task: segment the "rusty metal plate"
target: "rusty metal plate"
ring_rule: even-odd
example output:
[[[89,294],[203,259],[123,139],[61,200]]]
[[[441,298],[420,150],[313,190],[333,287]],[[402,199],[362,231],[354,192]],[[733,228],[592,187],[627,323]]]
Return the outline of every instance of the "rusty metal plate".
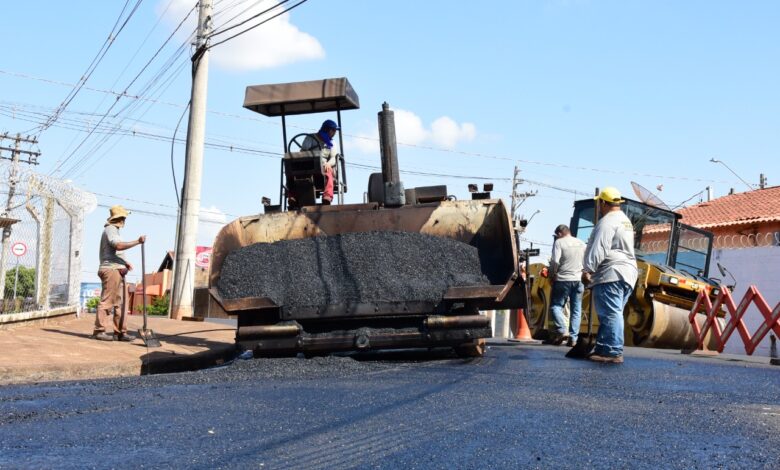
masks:
[[[252,310],[275,309],[280,308],[271,299],[264,297],[241,298],[233,299],[223,299],[216,288],[210,288],[209,293],[219,304],[226,312],[234,312]]]
[[[465,300],[488,299],[498,301],[505,287],[504,285],[481,285],[479,286],[472,286],[450,287],[444,295],[444,300],[455,301]]]

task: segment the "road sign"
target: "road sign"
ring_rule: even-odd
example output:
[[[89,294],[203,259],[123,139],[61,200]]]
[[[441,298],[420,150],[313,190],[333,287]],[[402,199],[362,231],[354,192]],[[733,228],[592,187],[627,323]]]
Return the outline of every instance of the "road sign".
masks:
[[[523,250],[527,257],[538,256],[540,255],[540,249],[536,248],[537,249],[527,249]]]
[[[11,251],[15,256],[20,257],[25,255],[27,251],[27,247],[24,243],[20,242],[15,242],[11,247]]]
[[[212,247],[196,246],[196,254],[195,265],[200,268],[207,269],[209,268],[211,255],[212,255]]]

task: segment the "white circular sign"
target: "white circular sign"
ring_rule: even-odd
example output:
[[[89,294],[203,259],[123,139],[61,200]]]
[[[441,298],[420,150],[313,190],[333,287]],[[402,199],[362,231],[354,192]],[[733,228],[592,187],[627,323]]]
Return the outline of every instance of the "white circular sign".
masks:
[[[24,243],[20,242],[15,242],[11,247],[11,251],[15,256],[20,257],[26,254],[27,250],[27,246]]]

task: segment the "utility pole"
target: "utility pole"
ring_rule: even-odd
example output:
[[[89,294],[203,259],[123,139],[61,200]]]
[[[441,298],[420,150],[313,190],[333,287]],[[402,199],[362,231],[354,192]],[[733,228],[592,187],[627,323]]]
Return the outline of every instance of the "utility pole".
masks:
[[[194,266],[200,204],[205,127],[209,53],[208,40],[212,25],[212,0],[200,0],[198,23],[192,69],[193,76],[191,95],[191,101],[185,159],[185,171],[183,184],[182,205],[179,212],[179,222],[174,269],[174,279],[171,298],[171,318],[193,317]]]
[[[518,217],[517,212],[522,204],[523,204],[528,197],[536,196],[537,191],[521,192],[517,192],[517,187],[525,181],[519,177],[520,171],[519,167],[515,166],[513,175],[511,199],[511,216],[515,230],[519,232],[524,231],[525,227]]]
[[[11,157],[5,157],[0,153],[0,159],[6,159],[12,161],[12,165],[9,177],[7,202],[0,217],[8,219],[13,208],[13,200],[19,180],[19,164],[21,155],[27,155],[27,160],[23,163],[38,165],[37,159],[40,155],[40,152],[25,150],[20,149],[21,143],[36,144],[39,142],[33,137],[28,136],[24,139],[20,134],[16,134],[15,138],[9,137],[6,133],[0,136],[0,143],[4,140],[12,139],[14,143],[13,147],[7,147],[0,144],[0,152],[4,150],[11,152]],[[2,231],[2,241],[0,255],[0,299],[4,299],[5,289],[5,277],[6,270],[5,266],[6,256],[9,250],[10,240],[12,232],[11,224],[4,224]]]

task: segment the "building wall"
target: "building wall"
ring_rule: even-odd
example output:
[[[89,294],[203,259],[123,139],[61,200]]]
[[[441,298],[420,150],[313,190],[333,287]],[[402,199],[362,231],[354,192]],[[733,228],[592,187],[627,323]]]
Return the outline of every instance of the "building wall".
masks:
[[[712,254],[710,272],[711,277],[723,277],[723,285],[729,285],[734,283],[729,275],[721,276],[716,263],[720,263],[735,277],[736,285],[733,294],[736,305],[740,302],[750,285],[754,284],[772,309],[780,302],[780,246],[761,247],[740,249],[715,249]],[[744,320],[748,331],[752,335],[763,321],[763,317],[753,305],[745,315]],[[744,346],[738,334],[735,330],[726,346],[724,352],[739,354],[745,354]],[[768,334],[753,354],[757,356],[769,356],[770,339]]]

